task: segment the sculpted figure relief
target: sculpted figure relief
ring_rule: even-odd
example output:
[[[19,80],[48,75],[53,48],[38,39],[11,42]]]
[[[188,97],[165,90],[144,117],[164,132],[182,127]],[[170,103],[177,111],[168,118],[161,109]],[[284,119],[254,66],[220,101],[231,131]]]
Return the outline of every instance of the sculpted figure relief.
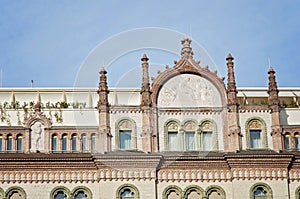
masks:
[[[31,150],[43,150],[44,148],[44,127],[40,122],[36,122],[32,125],[31,130]]]
[[[219,93],[212,83],[202,77],[196,75],[188,74],[183,74],[172,78],[164,84],[159,94],[158,99],[158,105],[161,107],[214,107],[212,106],[220,107],[222,103],[221,102],[221,98]]]

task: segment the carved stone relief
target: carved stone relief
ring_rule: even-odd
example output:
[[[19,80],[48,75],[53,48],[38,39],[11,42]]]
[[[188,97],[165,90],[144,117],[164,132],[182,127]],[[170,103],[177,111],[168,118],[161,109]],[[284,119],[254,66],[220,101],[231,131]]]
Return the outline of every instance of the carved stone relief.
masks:
[[[214,85],[206,79],[196,75],[190,74],[183,74],[176,76],[166,82],[161,89],[158,98],[158,106],[161,107],[221,107],[221,98],[219,93]]]
[[[35,122],[31,127],[31,149],[29,150],[33,151],[44,150],[44,125],[40,122]]]

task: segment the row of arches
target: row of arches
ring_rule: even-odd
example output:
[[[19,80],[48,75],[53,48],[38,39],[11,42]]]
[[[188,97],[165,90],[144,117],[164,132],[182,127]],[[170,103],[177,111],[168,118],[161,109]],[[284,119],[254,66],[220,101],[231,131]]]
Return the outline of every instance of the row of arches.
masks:
[[[59,133],[53,133],[51,136],[51,151],[54,152],[92,152],[92,153],[96,151],[96,133],[79,133],[81,134],[76,133],[72,133],[66,134],[68,133],[63,133],[57,134]]]
[[[215,122],[210,119],[206,119],[202,120],[198,123],[197,121],[190,119],[191,120],[186,120],[182,122],[176,119],[170,119],[165,122],[164,127],[164,141],[165,149],[169,151],[190,151],[201,150],[205,151],[216,150],[218,149],[218,139],[217,126]]]
[[[55,132],[50,135],[51,142],[50,140],[50,151],[53,152],[96,152],[96,133],[57,133]],[[0,152],[4,151],[5,152],[15,152],[19,153],[24,152],[25,148],[24,144],[30,142],[26,141],[26,137],[21,133],[14,134],[12,133],[1,134],[0,132]]]
[[[175,185],[171,185],[164,189],[162,196],[162,199],[196,199],[200,198],[215,199],[224,199],[226,198],[226,194],[224,190],[219,186],[213,185],[214,186],[210,186],[205,190],[204,190],[199,186],[195,185],[191,185],[187,187],[183,190],[179,187]]]
[[[93,197],[91,190],[87,187],[81,186],[75,188],[71,191],[67,188],[63,186],[58,186],[60,187],[55,187],[50,193],[49,199],[92,199]],[[8,188],[5,192],[1,187],[0,190],[0,198],[3,199],[26,199],[28,198],[26,193],[24,189],[18,186]],[[38,194],[35,198],[39,198]]]

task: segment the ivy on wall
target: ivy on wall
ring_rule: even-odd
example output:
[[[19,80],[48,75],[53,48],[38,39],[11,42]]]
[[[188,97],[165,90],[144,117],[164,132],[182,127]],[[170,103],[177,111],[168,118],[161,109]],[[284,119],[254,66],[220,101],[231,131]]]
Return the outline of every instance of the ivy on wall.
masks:
[[[19,101],[14,101],[10,103],[6,101],[2,103],[0,103],[0,120],[1,122],[5,122],[7,125],[11,126],[11,116],[8,112],[8,110],[15,110],[17,113],[17,123],[19,126],[24,125],[30,114],[34,112],[34,108],[35,102],[33,101],[28,102],[30,103],[24,102],[22,106]],[[48,102],[44,104],[45,103],[41,103],[41,108],[43,112],[44,112],[47,108],[51,121],[53,116],[52,114],[53,109],[54,111],[54,116],[57,123],[62,123],[63,121],[62,113],[64,108],[65,109],[70,108],[75,109],[79,109],[86,108],[86,102],[78,102],[68,103],[64,101],[53,103]],[[20,111],[23,110],[24,114],[22,119]]]

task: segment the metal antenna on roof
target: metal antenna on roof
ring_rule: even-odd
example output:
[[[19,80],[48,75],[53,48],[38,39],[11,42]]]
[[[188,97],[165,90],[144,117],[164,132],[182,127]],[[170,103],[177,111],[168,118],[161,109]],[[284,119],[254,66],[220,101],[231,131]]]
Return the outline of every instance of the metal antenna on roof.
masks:
[[[268,56],[268,60],[269,66],[268,64],[269,68],[271,65],[270,58]]]

